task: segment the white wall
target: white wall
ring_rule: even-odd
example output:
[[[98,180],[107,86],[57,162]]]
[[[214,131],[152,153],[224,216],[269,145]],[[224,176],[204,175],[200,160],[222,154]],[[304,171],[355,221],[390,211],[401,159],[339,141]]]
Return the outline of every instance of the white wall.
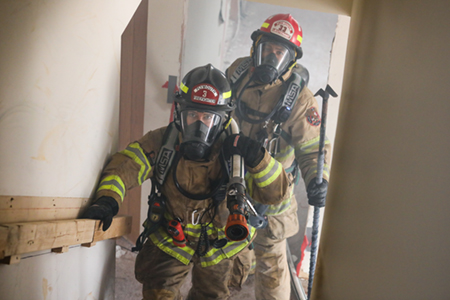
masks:
[[[0,40],[0,154],[0,196],[8,195],[88,198],[95,188],[99,174],[108,155],[117,150],[120,59],[120,39],[123,31],[140,2],[136,0],[25,1],[5,0],[0,2]],[[80,299],[99,298],[114,299],[110,289],[114,275],[110,268],[114,265],[114,241],[107,241],[89,249],[72,249],[63,254],[44,253],[24,259],[18,265],[0,266],[2,299]]]
[[[94,247],[88,248],[77,246],[70,247],[69,252],[62,254],[51,253],[47,250],[23,256],[19,264],[11,265],[0,265],[0,288],[2,300],[36,299],[53,300],[65,299],[70,300],[84,300],[105,299],[114,300],[115,266],[115,240],[106,240],[97,243]]]
[[[169,123],[171,104],[167,104],[167,88],[162,87],[170,75],[179,77],[181,66],[181,52],[183,40],[183,29],[185,25],[185,0],[169,0],[165,1],[151,0],[149,2],[147,53],[147,62],[144,123],[144,132],[164,126]]]
[[[109,153],[114,152],[117,141],[120,45],[120,35],[140,1],[2,1],[0,12],[2,23],[0,30],[1,43],[0,70],[0,164],[0,195],[19,195],[65,197],[89,197],[105,158]]]
[[[186,25],[183,49],[181,74],[183,76],[193,68],[210,63],[217,68],[221,69],[224,53],[224,40],[229,14],[230,5],[233,0],[216,1],[204,0],[189,0],[186,19]]]

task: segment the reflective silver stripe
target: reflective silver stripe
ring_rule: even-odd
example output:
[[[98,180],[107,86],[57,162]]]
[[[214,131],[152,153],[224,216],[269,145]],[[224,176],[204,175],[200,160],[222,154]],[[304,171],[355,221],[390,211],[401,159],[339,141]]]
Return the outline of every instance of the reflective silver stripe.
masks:
[[[302,144],[296,146],[295,149],[301,153],[299,154],[307,154],[315,152],[317,152],[319,147],[320,137],[321,136],[319,136],[315,138]],[[325,137],[325,142],[324,140],[325,145],[330,144],[329,138]]]
[[[187,224],[185,228],[183,230],[185,234],[195,237],[200,237],[201,231],[201,225],[197,225]],[[207,232],[208,235],[210,235],[215,231],[216,231],[212,224],[211,223],[208,227]]]
[[[161,226],[157,231],[150,235],[151,239],[156,246],[166,253],[177,259],[186,265],[188,265],[192,258],[195,252],[196,251],[187,246],[182,248],[173,245],[173,239],[165,233],[164,229]]]
[[[218,239],[226,238],[225,232],[223,230],[219,230],[218,233]]]
[[[231,258],[245,248],[249,243],[247,239],[234,242],[229,240],[225,247],[218,249],[212,248],[204,257],[200,257],[202,267],[205,267],[217,264],[222,260],[227,258]],[[248,225],[250,232],[250,239],[252,239],[254,235],[256,230],[252,226]]]
[[[124,198],[125,192],[125,186],[122,180],[119,176],[115,175],[111,175],[106,177],[100,182],[98,189],[97,187],[97,191],[104,190],[108,190],[112,191],[116,193],[120,196],[122,203]]]
[[[151,167],[148,160],[139,144],[137,142],[129,145],[128,146],[125,150],[121,151],[120,153],[129,157],[132,159],[141,166],[138,177],[138,181],[140,185],[144,182],[151,168]]]
[[[125,191],[121,185],[117,180],[107,180],[109,181],[104,181],[99,185],[102,186],[112,185],[119,190],[121,194],[119,195],[123,196],[125,192]]]
[[[219,261],[225,258],[231,258],[228,254],[229,253],[243,244],[247,244],[248,243],[247,239],[242,241],[238,241],[234,242],[228,241],[228,243],[224,247],[219,249],[213,248],[204,256],[200,259],[203,265],[203,263],[210,266],[210,263],[216,264],[214,263],[218,258],[222,257]]]
[[[305,183],[309,183],[311,179],[316,177],[317,171],[317,169],[315,168],[311,168],[305,176]],[[328,164],[324,164],[323,169],[323,175],[325,178],[329,178],[329,166]]]
[[[277,205],[270,205],[266,212],[266,215],[270,216],[271,215],[278,215],[284,212],[290,207],[292,199],[292,196],[282,202],[281,204]]]
[[[282,170],[282,166],[279,162],[272,158],[269,164],[266,168],[266,169],[256,174],[251,174],[254,179],[255,182],[258,187],[264,187],[270,184],[271,183],[281,174]]]
[[[294,156],[294,148],[289,145],[288,146],[275,155],[275,159],[278,161],[282,163],[292,156],[293,154]]]

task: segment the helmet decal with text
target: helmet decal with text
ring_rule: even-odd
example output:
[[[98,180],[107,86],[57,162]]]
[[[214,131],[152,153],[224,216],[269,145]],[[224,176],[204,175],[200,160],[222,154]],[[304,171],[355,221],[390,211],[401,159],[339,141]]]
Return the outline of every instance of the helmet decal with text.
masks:
[[[226,103],[218,103],[219,99],[219,93],[216,88],[211,85],[207,83],[201,83],[194,87],[191,94],[191,100],[196,103],[204,104],[209,105],[218,105],[216,104],[222,105]]]

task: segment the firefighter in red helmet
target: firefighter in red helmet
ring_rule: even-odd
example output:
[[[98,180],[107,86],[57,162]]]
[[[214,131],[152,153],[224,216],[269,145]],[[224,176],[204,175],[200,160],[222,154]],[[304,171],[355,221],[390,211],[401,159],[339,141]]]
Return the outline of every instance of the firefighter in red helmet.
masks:
[[[164,127],[150,131],[138,140],[129,144],[126,149],[114,154],[102,173],[93,204],[85,211],[82,217],[101,220],[104,230],[108,229],[128,190],[141,184],[149,178],[152,182],[152,191],[149,197],[149,209],[143,232],[137,241],[134,249],[140,251],[136,258],[135,271],[136,279],[143,284],[143,299],[179,299],[182,284],[192,270],[192,284],[187,299],[228,299],[230,294],[227,285],[234,258],[241,252],[248,252],[255,235],[255,229],[249,225],[247,235],[242,239],[229,239],[226,228],[230,211],[227,207],[226,190],[229,177],[228,165],[232,154],[240,154],[248,171],[248,178],[255,178],[246,184],[264,203],[273,204],[279,203],[288,198],[288,179],[285,173],[275,172],[283,167],[255,141],[247,137],[229,133],[230,115],[235,106],[231,102],[231,89],[224,73],[210,64],[192,69],[183,79],[177,96],[174,122]]]
[[[327,139],[325,145],[324,179],[321,185],[316,184],[317,163],[320,135],[320,119],[317,102],[312,93],[307,87],[309,76],[308,71],[296,62],[302,57],[302,46],[303,32],[297,21],[289,14],[276,14],[266,19],[260,28],[252,33],[251,38],[253,42],[250,57],[237,58],[225,72],[231,84],[234,100],[237,107],[232,115],[236,119],[243,134],[257,140],[284,168],[290,181],[290,198],[278,205],[268,205],[258,204],[259,199],[255,196],[256,208],[267,217],[267,222],[254,222],[257,229],[257,236],[254,240],[256,261],[255,276],[255,295],[258,300],[270,299],[285,300],[290,299],[290,277],[286,254],[286,239],[298,232],[297,202],[293,193],[293,187],[300,175],[303,179],[306,187],[309,205],[324,207],[329,175],[330,143]],[[243,265],[249,265],[249,258],[242,255],[239,259]]]

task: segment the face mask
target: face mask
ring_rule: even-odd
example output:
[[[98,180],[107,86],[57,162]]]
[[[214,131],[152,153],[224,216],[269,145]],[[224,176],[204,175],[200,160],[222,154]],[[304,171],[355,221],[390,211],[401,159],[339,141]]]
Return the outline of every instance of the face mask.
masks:
[[[281,44],[267,41],[261,41],[258,45],[256,49],[255,56],[255,79],[259,82],[266,84],[270,83],[274,81],[280,76],[281,76],[289,65],[290,62],[294,60],[295,52],[294,54],[293,50]]]
[[[211,140],[210,133],[211,133],[210,128],[200,121],[197,121],[189,125],[183,127],[183,141],[180,146],[180,151],[187,159],[195,161],[205,159],[209,153],[210,145],[209,141]]]
[[[278,64],[278,61],[275,55],[275,54],[272,53],[266,57],[263,64],[256,67],[254,73],[255,79],[259,82],[266,84],[270,83],[274,81],[278,78],[279,75],[277,70],[275,66],[279,65]]]

